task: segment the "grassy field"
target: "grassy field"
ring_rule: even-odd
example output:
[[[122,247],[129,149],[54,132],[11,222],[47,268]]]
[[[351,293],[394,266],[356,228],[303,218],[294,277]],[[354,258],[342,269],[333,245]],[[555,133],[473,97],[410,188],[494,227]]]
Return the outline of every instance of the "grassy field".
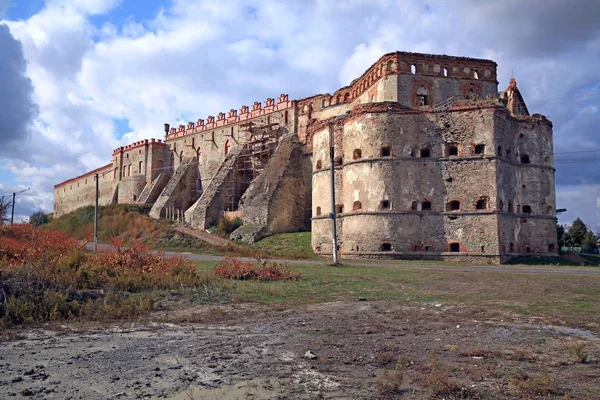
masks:
[[[396,302],[419,303],[440,303],[445,305],[472,306],[501,311],[512,311],[520,314],[542,316],[556,323],[564,321],[574,326],[585,326],[596,331],[600,331],[597,323],[600,312],[600,278],[587,276],[521,274],[516,267],[514,273],[411,270],[395,268],[360,267],[302,266],[291,263],[291,268],[302,276],[298,281],[270,282],[236,281],[229,288],[232,300],[238,302],[254,302],[270,304],[293,305],[363,299],[371,300],[382,299]],[[217,263],[209,262],[200,262],[197,270],[204,271],[211,270]]]

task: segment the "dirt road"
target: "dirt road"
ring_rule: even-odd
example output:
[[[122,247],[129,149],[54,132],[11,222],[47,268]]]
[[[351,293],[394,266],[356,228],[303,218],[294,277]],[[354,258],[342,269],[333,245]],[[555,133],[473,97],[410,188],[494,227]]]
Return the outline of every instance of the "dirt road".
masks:
[[[440,388],[434,383],[445,382],[447,388],[463,398],[496,399],[537,398],[523,382],[544,382],[550,393],[575,399],[600,399],[600,345],[598,337],[591,332],[563,326],[549,326],[540,318],[527,319],[506,313],[489,312],[475,307],[447,307],[442,304],[403,305],[386,302],[356,300],[276,310],[254,305],[201,307],[152,316],[153,323],[134,323],[96,330],[86,328],[80,333],[67,326],[61,331],[36,330],[20,332],[21,338],[0,341],[0,398],[79,399],[124,399],[147,398],[196,399],[353,399],[428,398]],[[568,344],[582,341],[589,356],[587,364],[574,361]]]

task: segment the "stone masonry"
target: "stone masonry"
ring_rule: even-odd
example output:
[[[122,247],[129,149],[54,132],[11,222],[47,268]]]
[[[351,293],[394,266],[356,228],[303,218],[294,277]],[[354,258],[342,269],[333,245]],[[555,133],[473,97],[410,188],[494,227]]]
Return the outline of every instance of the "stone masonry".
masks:
[[[223,218],[243,217],[245,225],[235,237],[255,239],[274,233],[311,228],[313,248],[317,253],[328,254],[332,251],[330,190],[329,131],[333,131],[338,247],[343,257],[394,258],[425,258],[480,262],[502,262],[518,254],[557,255],[555,223],[556,215],[551,121],[538,114],[531,115],[513,78],[506,90],[499,93],[495,62],[482,59],[400,52],[386,54],[355,80],[331,94],[321,94],[294,101],[284,95],[172,128],[165,123],[165,141],[150,139],[117,149],[110,164],[55,186],[55,212],[58,216],[94,202],[94,174],[100,173],[100,203],[153,203],[152,217],[174,219],[203,230]]]

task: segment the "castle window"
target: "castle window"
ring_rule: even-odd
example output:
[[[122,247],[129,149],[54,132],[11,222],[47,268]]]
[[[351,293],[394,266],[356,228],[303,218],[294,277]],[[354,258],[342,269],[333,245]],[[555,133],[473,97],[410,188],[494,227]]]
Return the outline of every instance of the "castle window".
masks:
[[[390,157],[391,155],[391,150],[389,146],[383,146],[385,147],[381,147],[380,152],[380,156],[383,157]]]
[[[321,207],[319,206],[317,207],[316,208],[316,216],[320,216],[321,214]]]
[[[336,214],[342,214],[343,212],[343,204],[337,204],[335,207]]]
[[[531,206],[527,205],[523,205],[522,210],[523,214],[531,214],[532,212]]]
[[[548,206],[546,212],[547,210],[547,215],[553,215],[553,208],[552,206]]]
[[[454,178],[450,177],[446,179],[446,182],[450,182],[449,183],[453,182],[453,179]]]
[[[432,203],[429,201],[423,201],[421,204],[421,210],[424,211],[428,211],[432,209]]]
[[[139,161],[138,170],[139,174],[142,174],[142,168],[143,162],[141,161]]]
[[[268,126],[271,122],[271,117],[269,116],[267,116],[267,124]],[[233,126],[231,129],[231,135],[233,135]]]
[[[228,152],[229,153],[231,146],[230,142],[228,139],[225,143],[224,148],[224,156],[227,156]]]
[[[548,244],[548,252],[553,253],[555,252],[555,249],[554,244]]]
[[[319,170],[322,168],[322,161],[320,160],[318,160],[316,164],[316,169]]]
[[[487,209],[487,198],[480,198],[476,203],[476,209],[479,210],[483,210]]]
[[[417,201],[413,201],[411,205],[411,210],[416,211],[417,211],[418,205]]]
[[[131,165],[132,164],[128,165],[128,176],[131,176]]]
[[[334,165],[337,166],[341,166],[343,163],[343,158],[340,156],[339,156],[334,159]]]
[[[449,246],[450,252],[460,252],[460,244],[455,242],[454,243],[450,243]]]
[[[360,201],[355,201],[353,204],[353,211],[356,211],[361,209],[362,207],[362,205]]]
[[[476,81],[477,80],[479,79],[478,72],[476,69],[474,72],[473,70],[473,77]]]
[[[133,201],[136,201],[137,197],[134,193],[133,197]]]
[[[529,164],[530,162],[530,160],[529,155],[525,154],[523,154],[520,156],[520,160],[522,164]]]
[[[447,156],[458,156],[458,148],[457,144],[447,144],[446,146]]]
[[[497,156],[500,157],[502,156],[502,147],[500,146],[498,146],[497,151]]]
[[[498,208],[501,212],[502,211],[504,207],[504,203],[502,199],[499,199],[498,204]]]
[[[424,148],[420,150],[420,157],[422,158],[426,158],[430,157],[430,149],[428,148]]]
[[[476,155],[483,155],[485,151],[485,145],[483,144],[479,144],[475,145],[474,151]]]
[[[353,160],[357,160],[362,158],[362,153],[361,149],[355,149],[353,152]]]
[[[415,63],[413,64],[411,64],[411,74],[416,74],[417,70],[417,64]]]
[[[196,158],[197,164],[201,165],[201,149],[199,146],[196,151]]]
[[[445,66],[443,69],[443,76],[446,77],[448,76],[448,70]]]
[[[336,104],[340,104],[341,102],[341,95],[337,95],[336,102]]]
[[[388,61],[386,65],[386,70],[388,71],[392,71],[393,65],[393,61]]]
[[[446,211],[455,211],[460,210],[460,202],[456,200],[452,200],[454,201],[451,201],[446,204]]]
[[[284,123],[287,124],[288,124],[288,111],[285,111],[284,116]]]
[[[506,158],[510,158],[509,157],[511,153],[511,151],[509,149],[506,149]]]
[[[528,246],[526,246],[526,252],[529,253],[531,252],[531,248]]]
[[[515,250],[514,245],[515,244],[511,243],[509,245],[509,251],[510,253],[514,253]]]
[[[417,106],[425,106],[429,104],[428,101],[428,90],[422,85],[417,89],[416,96],[417,94],[416,102]]]
[[[191,145],[193,149],[195,146],[195,138],[192,138],[192,140]],[[232,135],[233,133],[233,127],[232,129]]]
[[[425,245],[425,251],[428,252],[430,251],[431,247],[430,245]]]
[[[481,246],[481,252],[484,253],[485,253],[485,247],[483,246]]]
[[[379,209],[382,210],[389,210],[391,208],[391,204],[389,200],[383,200],[380,202]]]
[[[348,102],[350,98],[350,93],[348,92],[346,92],[344,96],[344,102]]]
[[[383,243],[380,247],[380,251],[386,251],[384,252],[391,251],[392,251],[392,245],[389,243]]]

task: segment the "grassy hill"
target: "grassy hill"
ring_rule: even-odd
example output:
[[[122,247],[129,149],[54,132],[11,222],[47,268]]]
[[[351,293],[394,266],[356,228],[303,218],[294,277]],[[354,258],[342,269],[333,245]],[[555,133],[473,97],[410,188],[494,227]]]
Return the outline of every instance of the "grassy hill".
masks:
[[[126,241],[133,240],[140,240],[157,249],[196,252],[194,253],[250,256],[257,252],[270,257],[297,258],[312,258],[316,257],[312,251],[310,243],[310,232],[302,232],[281,234],[266,238],[253,245],[234,243],[227,247],[211,245],[190,235],[185,234],[176,230],[176,226],[169,220],[155,220],[148,217],[148,206],[126,205],[111,205],[99,208],[98,238],[100,242],[108,243],[112,238],[118,238]],[[50,229],[63,232],[72,237],[82,240],[89,240],[93,239],[94,223],[94,206],[88,206],[52,220],[43,227]]]

